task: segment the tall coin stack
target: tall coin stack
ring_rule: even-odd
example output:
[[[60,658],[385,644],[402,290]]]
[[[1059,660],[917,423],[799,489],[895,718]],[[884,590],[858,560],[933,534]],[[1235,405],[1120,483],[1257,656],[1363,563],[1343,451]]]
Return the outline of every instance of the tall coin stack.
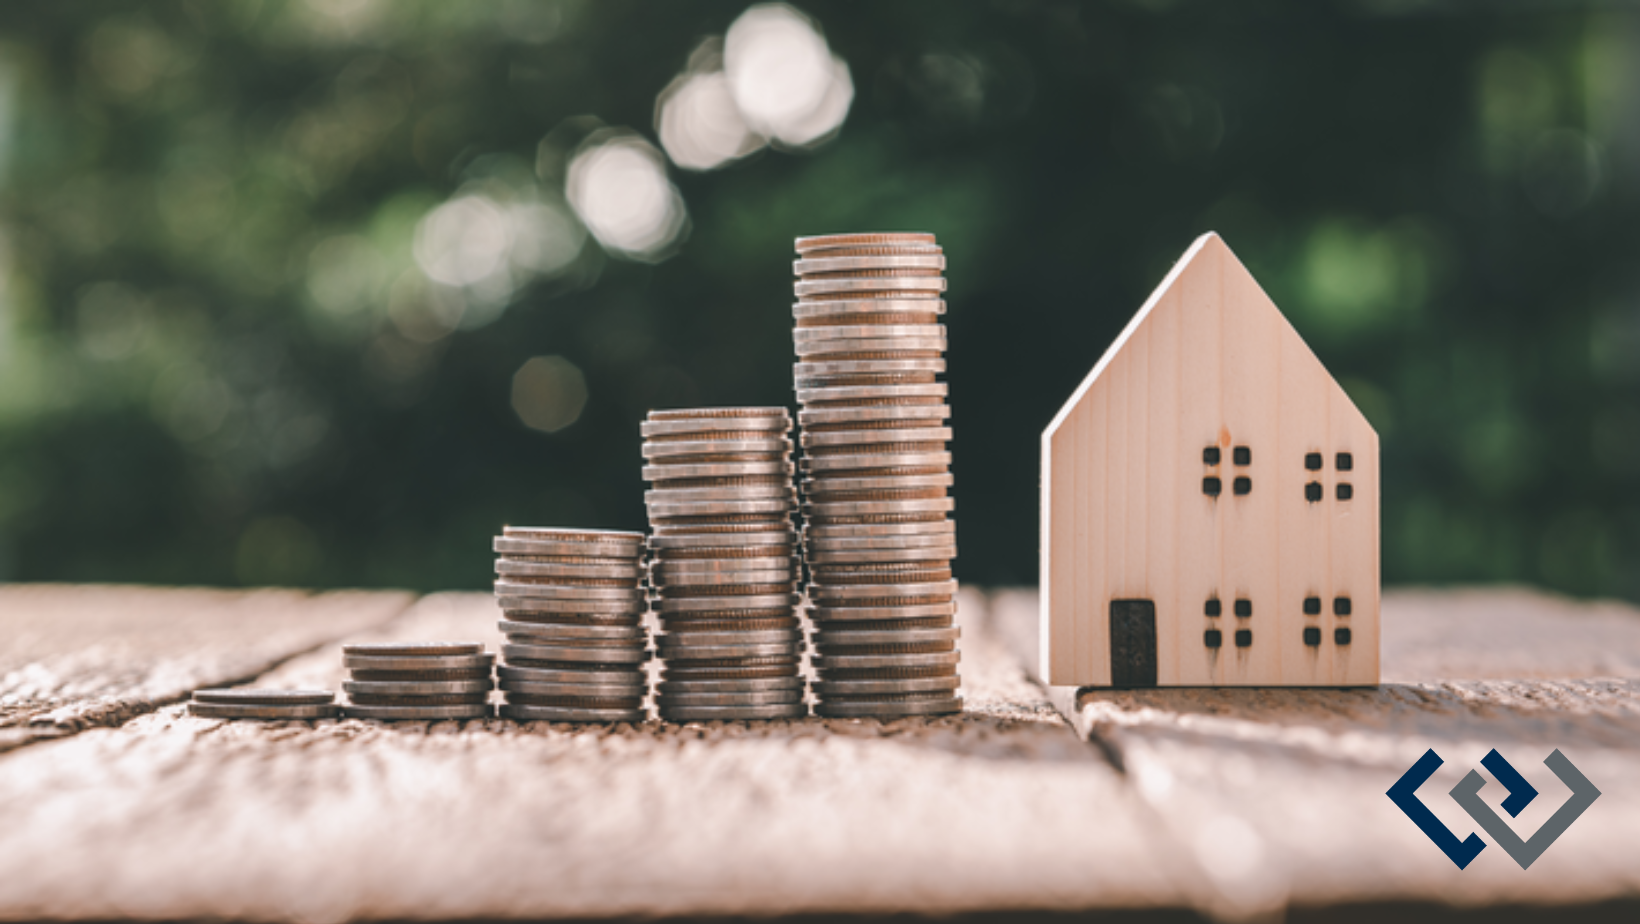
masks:
[[[829,235],[796,240],[795,379],[803,450],[804,550],[810,573],[810,615],[814,622],[817,713],[827,717],[888,717],[960,712],[955,583],[950,564],[956,554],[951,487],[947,385],[936,378],[945,371],[944,256],[931,233]]]
[[[493,686],[493,657],[480,642],[401,642],[397,643],[344,645],[344,665],[350,672],[343,686],[351,702],[344,708],[348,717],[388,721],[409,720],[436,721],[440,720],[488,718],[493,714],[488,699]]]
[[[656,639],[663,668],[656,703],[663,720],[682,721],[799,718],[807,715],[800,665],[804,642],[797,607],[798,562],[792,516],[796,507],[788,412],[783,408],[713,408],[652,411],[642,425],[644,478],[652,485],[646,496],[653,556],[649,575],[663,632]]]
[[[642,621],[647,606],[642,583],[644,547],[643,533],[594,530],[509,527],[493,543],[498,556],[496,590],[503,617],[498,627],[506,637],[498,672],[505,699],[500,715],[519,721],[598,722],[642,722],[647,716],[644,703],[649,688],[645,665],[650,657],[648,631]]]

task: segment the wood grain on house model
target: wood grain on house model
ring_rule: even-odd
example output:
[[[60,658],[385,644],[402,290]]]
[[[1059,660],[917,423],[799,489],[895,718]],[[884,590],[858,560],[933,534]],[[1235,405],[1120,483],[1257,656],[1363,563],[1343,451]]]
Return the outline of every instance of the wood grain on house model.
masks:
[[[1197,240],[1117,339],[1043,434],[1041,540],[1042,671],[1050,684],[1063,685],[1368,685],[1379,682],[1379,507],[1378,440],[1374,430],[1221,238],[1209,233]]]

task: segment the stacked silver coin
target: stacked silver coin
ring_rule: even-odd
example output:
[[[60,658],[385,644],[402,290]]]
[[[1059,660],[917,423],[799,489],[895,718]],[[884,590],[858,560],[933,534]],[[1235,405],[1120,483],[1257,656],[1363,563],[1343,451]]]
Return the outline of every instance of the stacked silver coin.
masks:
[[[792,515],[796,508],[790,438],[791,420],[785,408],[711,408],[651,412],[642,426],[651,546],[650,580],[663,632],[656,638],[663,669],[656,701],[662,718],[674,721],[798,718],[808,715],[800,663],[804,645],[797,605],[798,557]]]
[[[336,718],[340,711],[333,692],[324,690],[299,690],[234,688],[196,690],[188,706],[189,714],[200,717],[224,719],[287,720],[308,720]]]
[[[960,712],[955,592],[950,561],[955,557],[948,392],[938,376],[945,371],[944,255],[931,234],[902,234],[846,234],[796,240],[795,379],[803,450],[804,546],[814,627],[817,713],[828,717],[891,717]]]
[[[487,718],[493,714],[488,699],[493,686],[493,657],[479,642],[405,642],[399,643],[346,645],[343,649],[345,667],[349,669],[349,678],[343,685],[350,701],[344,710],[349,717],[389,721],[410,720],[426,721]]]
[[[644,534],[599,530],[508,527],[493,543],[498,555],[496,593],[504,616],[498,627],[507,638],[498,672],[505,699],[501,716],[521,721],[593,722],[641,722],[647,718],[644,701],[648,694],[649,631],[642,621],[647,608],[643,586]]]

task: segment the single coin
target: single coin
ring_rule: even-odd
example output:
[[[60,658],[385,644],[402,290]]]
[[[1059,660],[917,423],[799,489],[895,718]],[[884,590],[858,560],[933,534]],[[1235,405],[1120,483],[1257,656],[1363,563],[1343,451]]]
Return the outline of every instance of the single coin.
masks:
[[[286,706],[321,705],[332,703],[335,695],[332,691],[305,689],[226,688],[195,690],[192,695],[195,702],[227,705]]]
[[[915,583],[881,584],[812,584],[810,593],[818,600],[832,599],[841,600],[858,598],[952,596],[956,595],[958,583],[955,579]]]
[[[880,476],[857,476],[851,473],[815,478],[806,478],[803,483],[804,496],[812,501],[827,495],[948,488],[954,484],[954,476],[949,472]]]
[[[496,561],[495,570],[498,575],[562,579],[566,581],[587,580],[609,581],[634,580],[643,572],[638,560],[616,565],[579,565],[523,561],[507,558],[501,558]]]
[[[798,237],[795,241],[795,249],[801,254],[816,250],[841,247],[892,245],[932,245],[936,243],[935,235],[927,232],[856,232]]]
[[[944,254],[929,253],[895,254],[897,255],[813,257],[795,260],[793,264],[794,274],[800,276],[812,273],[843,272],[853,270],[928,269],[943,270],[946,265]]]
[[[810,518],[843,518],[866,517],[889,514],[930,513],[945,513],[955,509],[955,497],[946,496],[933,498],[872,501],[814,501],[804,504],[804,511]]]
[[[665,421],[780,417],[788,413],[786,408],[775,406],[751,406],[747,407],[715,407],[701,408],[659,409],[649,411],[647,417],[648,421]]]
[[[740,500],[768,498],[791,498],[795,496],[795,488],[788,479],[778,483],[761,485],[738,485],[682,489],[672,488],[657,488],[645,491],[645,502],[691,503],[705,501]]]
[[[797,659],[788,659],[786,663],[775,665],[762,665],[738,667],[731,666],[691,667],[668,666],[663,675],[663,682],[695,682],[786,678],[791,679],[800,679]]]
[[[487,668],[494,662],[494,654],[485,653],[447,656],[413,657],[344,654],[343,663],[346,668],[357,671],[422,671],[445,670],[469,670],[477,668]]]
[[[343,645],[343,656],[394,657],[444,657],[481,654],[484,650],[484,644],[477,642],[405,642]]]
[[[953,665],[960,662],[960,651],[930,653],[886,655],[854,655],[836,656],[817,654],[812,657],[813,667],[818,671],[843,670],[861,670],[904,667],[927,667]]]
[[[778,433],[790,428],[791,420],[788,410],[780,409],[780,413],[762,417],[722,418],[702,418],[686,420],[647,420],[640,423],[640,433],[643,438],[668,437],[703,432],[720,432],[743,431],[757,433]]]
[[[621,600],[609,601],[565,599],[513,596],[498,594],[497,601],[500,608],[510,617],[525,620],[535,617],[542,621],[564,618],[582,617],[590,621],[603,621],[610,624],[618,621],[638,618],[646,608],[643,601]]]
[[[809,607],[808,616],[817,624],[906,619],[918,619],[936,616],[953,616],[957,611],[957,604],[955,600],[940,603],[885,607],[867,606],[860,607],[844,606]]]
[[[950,466],[952,457],[950,451],[919,452],[831,454],[805,457],[800,462],[801,469],[817,477],[824,477],[837,472],[869,471],[890,468],[902,468],[920,467],[941,468]]]
[[[961,631],[957,626],[940,628],[859,630],[844,628],[831,628],[816,630],[815,641],[817,645],[827,647],[842,645],[847,646],[932,643],[952,643],[960,638]]]
[[[880,443],[916,443],[947,442],[953,439],[953,427],[921,427],[878,430],[851,430],[831,432],[805,431],[802,436],[803,447],[858,446]]]
[[[670,462],[642,467],[641,478],[662,487],[669,481],[677,480],[715,478],[731,478],[791,475],[795,470],[794,464],[789,460],[695,463]]]
[[[803,633],[797,629],[778,629],[778,630],[710,632],[676,631],[656,635],[657,645],[663,648],[684,648],[710,646],[728,646],[786,644],[803,642]]]
[[[397,706],[420,707],[455,706],[485,703],[488,699],[491,687],[480,692],[459,694],[382,694],[359,692],[350,694],[350,706]]]
[[[412,682],[446,682],[480,680],[487,681],[492,675],[492,666],[486,665],[468,669],[446,670],[368,670],[354,669],[349,672],[349,678],[354,681],[399,683]]]
[[[794,344],[844,339],[891,340],[897,342],[904,340],[947,340],[946,327],[942,324],[863,324],[857,325],[841,324],[794,328]]]
[[[656,571],[652,585],[658,590],[663,591],[663,596],[671,598],[695,595],[687,593],[666,593],[688,588],[760,587],[770,585],[788,585],[798,580],[798,563],[789,557],[780,567],[755,571],[743,571],[710,573],[696,572]]]
[[[923,534],[851,537],[805,537],[803,545],[806,554],[841,554],[886,551],[902,551],[913,554],[922,548],[931,559],[939,559],[942,552],[955,547],[955,532]]]
[[[753,679],[721,680],[662,680],[656,688],[661,693],[702,693],[757,692],[776,690],[795,690],[801,692],[807,682],[801,676],[782,676]]]
[[[689,550],[706,548],[729,547],[790,546],[796,541],[796,531],[789,527],[776,531],[733,533],[689,534],[658,534],[651,537],[650,547],[663,557],[668,550]]]
[[[641,608],[644,598],[642,592],[637,588],[620,587],[616,588],[568,586],[497,580],[494,585],[497,596],[542,598],[583,601],[600,601],[629,604]]]
[[[802,641],[776,644],[728,644],[716,646],[692,645],[673,645],[661,651],[661,657],[668,662],[684,661],[723,660],[785,655],[796,657],[804,647]]]
[[[572,696],[596,699],[641,699],[647,692],[647,686],[570,683],[536,683],[517,681],[504,681],[500,688],[504,692],[540,696]]]
[[[946,691],[954,691],[960,687],[960,678],[954,675],[933,677],[869,680],[816,680],[813,686],[818,697],[921,693],[932,693]]]
[[[507,660],[559,661],[604,664],[624,664],[641,663],[649,660],[650,652],[640,645],[584,647],[561,644],[529,644],[511,643],[502,645],[502,654]]]
[[[691,575],[737,575],[745,572],[789,570],[796,562],[794,555],[789,552],[781,555],[761,555],[756,557],[734,558],[708,558],[666,559],[655,562],[651,567],[651,574],[662,576]]]
[[[887,719],[913,716],[955,714],[963,712],[963,700],[959,697],[920,700],[877,702],[865,702],[853,701],[845,702],[823,701],[816,705],[815,711],[818,716],[829,718],[880,718]]]
[[[804,279],[795,281],[793,291],[798,298],[804,299],[833,294],[852,294],[868,292],[886,292],[923,291],[943,293],[947,290],[947,282],[941,275],[926,276],[847,277],[818,279]]]
[[[795,495],[776,499],[758,500],[727,500],[680,503],[661,501],[646,501],[646,507],[651,518],[707,517],[723,515],[738,515],[755,514],[776,515],[788,513],[796,508],[796,499]]]
[[[794,363],[794,377],[797,381],[797,387],[822,387],[802,385],[804,380],[846,376],[918,373],[941,373],[946,371],[945,359],[938,357],[859,360],[835,359]]]
[[[486,703],[442,706],[372,706],[350,705],[345,708],[345,715],[350,718],[369,719],[384,721],[433,721],[489,718],[493,716],[492,707]]]
[[[944,547],[924,547],[905,549],[853,550],[841,552],[829,552],[810,549],[804,557],[811,566],[832,566],[862,564],[877,564],[911,562],[918,562],[933,558],[947,562],[958,557],[955,545]]]
[[[790,719],[806,718],[809,713],[807,704],[800,702],[755,706],[681,706],[669,708],[658,704],[658,710],[664,720],[675,722],[726,721],[751,720]]]
[[[678,612],[757,610],[796,606],[800,596],[794,594],[763,594],[744,596],[729,595],[706,597],[666,598],[655,601],[655,610],[663,614]]]
[[[777,455],[790,451],[792,444],[787,437],[765,439],[709,440],[684,440],[661,442],[647,441],[640,447],[644,459],[656,460],[669,458],[725,454],[746,454],[751,453]]]
[[[501,536],[493,539],[493,549],[496,553],[506,555],[530,555],[575,557],[605,560],[612,564],[629,561],[641,554],[642,544],[626,541],[613,541],[602,543],[590,543],[567,541],[526,539]]]
[[[431,696],[436,695],[486,693],[495,687],[492,680],[486,678],[482,680],[450,681],[413,681],[391,682],[365,681],[344,681],[343,688],[349,695],[362,694],[369,696]]]
[[[309,704],[273,705],[203,702],[187,703],[189,714],[197,717],[219,719],[247,719],[269,721],[306,721],[339,717],[340,709],[336,704]]]
[[[829,404],[840,402],[869,401],[905,399],[946,399],[950,393],[948,383],[936,383],[868,386],[834,386],[799,389],[796,397],[802,405]]]
[[[800,688],[754,692],[689,693],[673,692],[659,694],[656,701],[659,708],[668,712],[679,708],[698,707],[760,706],[780,704],[801,703],[805,694]]]
[[[950,418],[950,407],[941,403],[920,405],[896,405],[869,407],[832,407],[800,411],[800,416],[804,419],[803,427],[812,429],[821,428],[835,429],[860,424],[876,424],[880,426],[892,422],[920,422],[917,426],[905,429],[934,426]]]
[[[647,676],[641,667],[613,670],[539,668],[507,664],[497,666],[496,672],[504,689],[506,684],[515,683],[583,684],[642,687],[647,684]]]
[[[875,357],[861,354],[895,353],[942,353],[948,348],[948,341],[943,338],[908,338],[823,340],[801,341],[794,344],[794,354],[805,361],[817,361],[868,360]]]
[[[647,637],[647,630],[640,624],[614,626],[592,625],[569,625],[501,620],[497,628],[506,636],[522,641],[530,639],[625,640],[641,641]]]
[[[507,693],[505,700],[507,705],[570,708],[611,709],[623,709],[634,710],[643,708],[644,696],[628,696],[609,698],[603,698],[580,694],[565,696],[545,695],[514,691]]]
[[[644,710],[603,709],[502,704],[499,709],[502,718],[523,722],[539,721],[569,723],[642,723],[648,718]]]
[[[836,539],[877,538],[907,536],[930,536],[948,540],[955,532],[955,523],[947,518],[918,522],[843,524],[832,526],[810,524],[805,527],[805,542],[824,541]]]
[[[831,299],[816,301],[798,301],[793,304],[793,318],[798,322],[890,313],[901,314],[925,314],[942,315],[946,313],[946,302],[935,293],[905,293],[906,297],[894,298]]]

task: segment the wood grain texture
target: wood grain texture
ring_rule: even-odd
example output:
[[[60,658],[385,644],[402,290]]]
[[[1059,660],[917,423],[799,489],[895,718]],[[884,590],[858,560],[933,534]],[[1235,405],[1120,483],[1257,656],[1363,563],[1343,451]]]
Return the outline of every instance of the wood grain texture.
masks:
[[[355,918],[532,917],[914,910],[932,912],[985,908],[1177,905],[1186,900],[1133,794],[1102,756],[1079,739],[1017,665],[982,634],[963,639],[963,681],[970,710],[960,717],[888,722],[841,720],[709,725],[587,727],[489,722],[388,725],[355,721],[296,724],[227,723],[191,718],[172,706],[113,728],[14,751],[0,765],[0,919],[130,917],[342,920]],[[480,638],[495,621],[494,602],[484,595],[442,595],[427,599],[371,638]],[[269,678],[311,682],[335,675],[335,653],[317,652],[284,665]]]
[[[1223,916],[1259,915],[1290,906],[1326,907],[1349,902],[1428,901],[1461,905],[1582,903],[1640,897],[1640,794],[1631,783],[1640,777],[1640,610],[1617,603],[1581,603],[1522,588],[1389,591],[1383,601],[1384,675],[1404,681],[1361,690],[1196,688],[1122,691],[1053,686],[1049,698],[1116,763],[1159,822],[1154,834],[1173,844],[1178,863],[1194,870],[1198,905]],[[1461,838],[1476,827],[1446,793],[1491,749],[1497,748],[1542,794],[1510,825],[1528,835],[1563,803],[1569,792],[1540,761],[1558,747],[1604,794],[1529,871],[1521,871],[1500,848],[1490,847],[1460,872],[1390,803],[1384,792],[1430,747],[1447,762],[1418,792],[1427,806]],[[992,594],[988,622],[1016,650],[1031,650],[1039,612],[1030,590]],[[1505,793],[1493,782],[1481,794],[1495,809]]]
[[[1378,439],[1369,424],[1222,240],[1212,233],[1196,241],[1045,431],[1042,442],[1042,538],[1043,672],[1057,684],[1111,684],[1110,613],[1112,600],[1145,599],[1156,605],[1158,685],[1359,685],[1378,681]],[[1351,600],[1348,615],[1336,615],[1332,602],[1342,596]],[[1323,601],[1321,613],[1304,613],[1306,597]],[[1325,460],[1320,471],[1305,468],[1311,452]],[[1223,613],[1214,619],[1204,610],[1209,600],[1217,600]],[[1252,605],[1250,618],[1235,616],[1236,601]],[[1203,479],[1217,479],[1219,494],[1205,492]],[[1304,492],[1312,481],[1323,496],[1311,501]],[[1337,468],[1339,453],[1349,454],[1351,468]],[[1220,454],[1216,464],[1203,459],[1208,448]],[[1218,632],[1219,647],[1205,643],[1209,632]],[[1235,453],[1246,450],[1251,461],[1240,465]],[[1346,500],[1337,493],[1346,484],[1354,495]]]
[[[311,594],[293,590],[230,591],[197,589],[158,589],[103,585],[0,585],[0,751],[94,726],[116,725],[164,703],[174,702],[199,687],[234,683],[256,676],[283,659],[331,639],[389,620],[412,602],[411,594],[387,591]]]

